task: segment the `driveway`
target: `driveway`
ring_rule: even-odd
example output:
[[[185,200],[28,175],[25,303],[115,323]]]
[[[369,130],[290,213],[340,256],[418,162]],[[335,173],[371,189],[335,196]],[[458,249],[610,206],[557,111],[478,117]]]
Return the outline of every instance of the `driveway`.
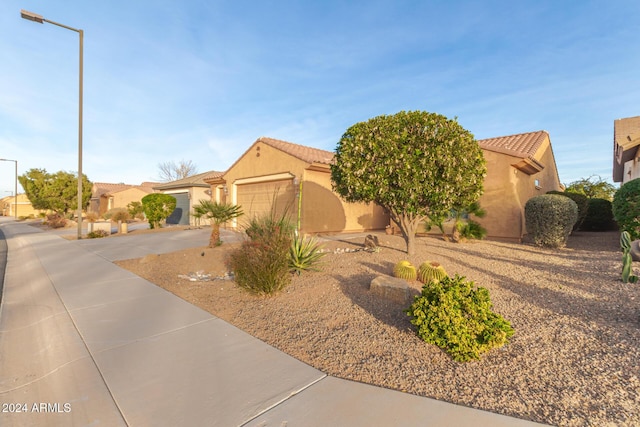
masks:
[[[165,231],[126,235],[92,239],[72,240],[73,243],[111,262],[116,261],[143,257],[149,254],[158,254],[172,252],[190,248],[208,246],[211,231],[209,227],[197,229],[182,229],[174,231]],[[222,241],[227,243],[236,242],[242,240],[242,233],[221,229],[220,233]]]

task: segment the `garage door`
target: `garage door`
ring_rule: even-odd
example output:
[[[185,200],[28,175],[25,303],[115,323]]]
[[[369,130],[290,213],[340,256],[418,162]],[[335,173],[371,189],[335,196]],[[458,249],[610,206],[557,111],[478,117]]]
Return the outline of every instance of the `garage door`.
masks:
[[[296,190],[292,179],[281,180],[258,183],[245,184],[237,186],[237,204],[241,206],[244,212],[244,219],[248,220],[254,217],[271,214],[273,205],[274,211],[278,218],[285,214],[292,219],[297,217],[297,206],[295,205],[296,195]]]
[[[184,193],[174,193],[170,195],[176,198],[176,207],[172,214],[167,218],[166,223],[176,225],[176,224],[183,225],[189,225],[189,216],[190,208],[189,197],[187,192]]]

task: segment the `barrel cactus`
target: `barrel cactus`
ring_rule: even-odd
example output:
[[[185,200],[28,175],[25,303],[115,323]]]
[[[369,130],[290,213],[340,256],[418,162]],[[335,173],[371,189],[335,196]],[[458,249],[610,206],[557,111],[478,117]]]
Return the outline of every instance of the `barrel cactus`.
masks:
[[[404,260],[397,263],[394,267],[394,277],[401,278],[407,280],[415,280],[417,276],[416,268],[408,261]]]
[[[448,276],[445,270],[439,263],[435,262],[424,262],[419,266],[417,274],[419,281],[425,284],[428,284],[432,282],[438,282]]]

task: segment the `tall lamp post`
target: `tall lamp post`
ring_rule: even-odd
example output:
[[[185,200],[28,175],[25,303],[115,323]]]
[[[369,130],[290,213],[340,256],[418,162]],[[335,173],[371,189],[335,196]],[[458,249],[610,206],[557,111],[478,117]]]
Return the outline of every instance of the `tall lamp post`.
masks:
[[[16,221],[18,218],[17,210],[18,202],[17,186],[18,178],[18,164],[17,160],[15,160],[0,158],[0,161],[14,162],[15,164],[15,173],[14,199],[15,201],[14,214]]]
[[[21,10],[21,17],[41,24],[46,22],[79,33],[79,89],[78,130],[78,167],[77,200],[77,222],[78,226],[77,235],[78,240],[82,238],[82,162],[83,108],[83,39],[84,33],[82,29],[78,29],[61,24],[44,18],[40,15],[25,10]]]

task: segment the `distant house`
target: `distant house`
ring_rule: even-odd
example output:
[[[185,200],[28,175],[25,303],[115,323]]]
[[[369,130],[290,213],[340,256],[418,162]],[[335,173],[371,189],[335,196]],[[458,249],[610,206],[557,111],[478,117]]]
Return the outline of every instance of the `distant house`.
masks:
[[[526,226],[524,216],[524,206],[530,198],[553,190],[562,191],[563,187],[560,181],[549,135],[545,130],[528,133],[478,140],[487,164],[487,175],[484,182],[484,192],[479,201],[487,213],[485,217],[477,220],[486,229],[488,238],[520,241],[526,233]]]
[[[92,187],[92,194],[88,211],[94,212],[100,216],[104,215],[109,210],[115,208],[125,208],[132,202],[140,202],[143,197],[153,192],[153,186],[158,183],[144,182],[140,185],[101,183],[94,183]]]
[[[640,116],[620,119],[614,121],[614,138],[613,175],[613,181],[622,183],[623,184],[629,181],[640,177]]]
[[[195,220],[192,216],[194,205],[198,204],[199,200],[211,200],[211,189],[209,184],[205,182],[205,179],[214,179],[222,175],[223,172],[213,171],[209,171],[166,183],[156,184],[152,187],[155,191],[170,195],[176,198],[176,208],[172,214],[166,220],[166,224],[178,224],[185,225],[194,224]]]
[[[43,211],[34,209],[26,194],[18,194],[17,201],[17,217],[28,217],[32,216],[36,217]],[[14,217],[16,216],[16,198],[13,196],[8,196],[0,199],[0,215]]]
[[[252,217],[270,212],[274,204],[277,214],[287,214],[300,231],[308,233],[344,232],[383,229],[389,224],[389,217],[380,206],[374,204],[354,203],[346,203],[332,190],[330,178],[330,165],[333,160],[334,153],[270,138],[262,137],[255,141],[243,155],[225,172],[219,176],[204,179],[211,187],[213,199],[241,205],[246,214],[234,223],[240,226]]]

